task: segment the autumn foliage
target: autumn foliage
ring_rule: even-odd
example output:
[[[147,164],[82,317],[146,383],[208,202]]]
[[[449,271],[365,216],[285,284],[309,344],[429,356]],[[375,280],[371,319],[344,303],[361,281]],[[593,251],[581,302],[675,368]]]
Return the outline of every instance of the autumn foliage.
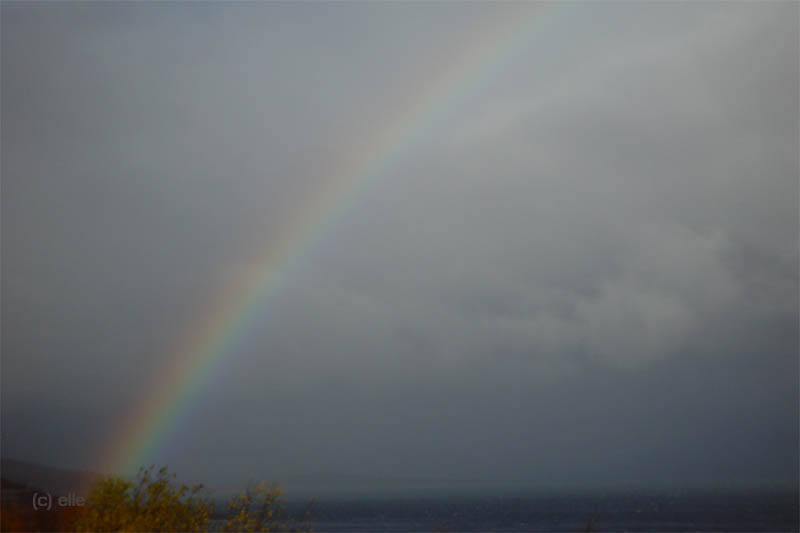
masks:
[[[107,477],[95,484],[88,494],[85,508],[78,514],[74,527],[74,531],[206,531],[213,511],[213,503],[201,496],[202,484],[191,487],[175,483],[175,474],[169,474],[165,466],[154,474],[152,468],[139,470],[136,481],[130,481],[120,477]]]
[[[152,467],[141,469],[134,480],[113,476],[102,478],[91,487],[83,507],[57,508],[50,510],[35,510],[24,501],[3,503],[2,512],[2,531],[156,532],[187,531],[215,531],[276,532],[280,531],[311,532],[310,507],[303,522],[295,521],[286,514],[280,489],[276,486],[268,488],[263,484],[253,484],[229,501],[227,512],[220,519],[214,520],[214,504],[201,485],[189,486],[177,483],[175,474],[169,473],[166,467],[156,470]]]
[[[228,513],[229,518],[222,529],[225,532],[251,532],[273,531],[312,532],[310,519],[311,509],[311,503],[306,512],[305,521],[297,522],[287,516],[282,501],[282,490],[275,485],[268,489],[265,484],[252,484],[243,492],[232,498],[229,504]]]

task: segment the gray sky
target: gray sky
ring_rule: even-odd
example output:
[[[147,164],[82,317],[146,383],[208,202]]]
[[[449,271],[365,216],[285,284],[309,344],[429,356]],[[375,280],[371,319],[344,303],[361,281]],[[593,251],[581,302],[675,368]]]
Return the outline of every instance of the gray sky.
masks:
[[[143,398],[170,355],[169,348],[198,317],[226,274],[235,271],[253,248],[279,240],[293,214],[313,200],[339,161],[385,125],[490,25],[540,9],[511,47],[482,79],[454,86],[435,108],[435,120],[415,131],[406,150],[364,185],[262,305],[214,374],[202,385],[151,457],[185,475],[221,485],[250,477],[339,476],[560,484],[792,482],[798,478],[798,4],[793,2],[531,4],[191,3],[2,3],[2,456],[87,469],[122,417]]]

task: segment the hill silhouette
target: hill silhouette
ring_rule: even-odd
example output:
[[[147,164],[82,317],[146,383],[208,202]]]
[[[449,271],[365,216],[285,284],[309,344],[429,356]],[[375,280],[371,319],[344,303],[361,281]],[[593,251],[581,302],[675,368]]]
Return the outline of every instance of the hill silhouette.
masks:
[[[67,495],[71,493],[85,496],[92,483],[103,475],[89,471],[58,468],[35,463],[6,458],[1,458],[0,463],[0,477],[3,483],[3,496],[4,500],[12,495],[8,491],[19,490],[26,487],[46,491],[55,496]]]

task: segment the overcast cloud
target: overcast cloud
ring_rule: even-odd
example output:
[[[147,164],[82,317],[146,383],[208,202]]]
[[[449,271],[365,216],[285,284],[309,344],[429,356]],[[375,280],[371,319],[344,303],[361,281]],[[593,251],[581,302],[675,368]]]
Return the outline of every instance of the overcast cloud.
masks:
[[[2,3],[2,456],[91,469],[96,452],[167,360],[170,345],[190,327],[224,276],[240,267],[249,250],[280,237],[293,213],[309,203],[341,158],[382,127],[430,79],[503,13],[540,9],[524,35],[485,78],[455,88],[403,152],[363,186],[260,309],[218,370],[205,382],[151,459],[212,484],[236,483],[257,471],[262,477],[313,476],[409,477],[535,483],[798,482],[798,3],[531,4],[191,3]]]

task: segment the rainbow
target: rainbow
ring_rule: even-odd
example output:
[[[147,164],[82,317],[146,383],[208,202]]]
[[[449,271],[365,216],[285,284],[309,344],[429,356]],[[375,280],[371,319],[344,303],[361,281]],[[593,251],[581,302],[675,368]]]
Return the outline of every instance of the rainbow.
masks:
[[[298,209],[282,234],[258,245],[227,276],[185,332],[167,352],[165,367],[160,368],[138,404],[120,423],[110,442],[100,451],[99,469],[103,472],[129,475],[148,460],[215,367],[229,354],[232,342],[241,336],[258,307],[278,289],[286,277],[332,226],[338,214],[347,211],[366,182],[377,179],[404,154],[421,133],[428,130],[452,101],[465,91],[479,86],[528,35],[536,15],[546,4],[505,4],[497,18],[466,36],[463,48],[437,76],[423,84],[384,124],[382,128],[354,150],[356,156],[349,158],[322,179],[323,184],[309,201]]]

